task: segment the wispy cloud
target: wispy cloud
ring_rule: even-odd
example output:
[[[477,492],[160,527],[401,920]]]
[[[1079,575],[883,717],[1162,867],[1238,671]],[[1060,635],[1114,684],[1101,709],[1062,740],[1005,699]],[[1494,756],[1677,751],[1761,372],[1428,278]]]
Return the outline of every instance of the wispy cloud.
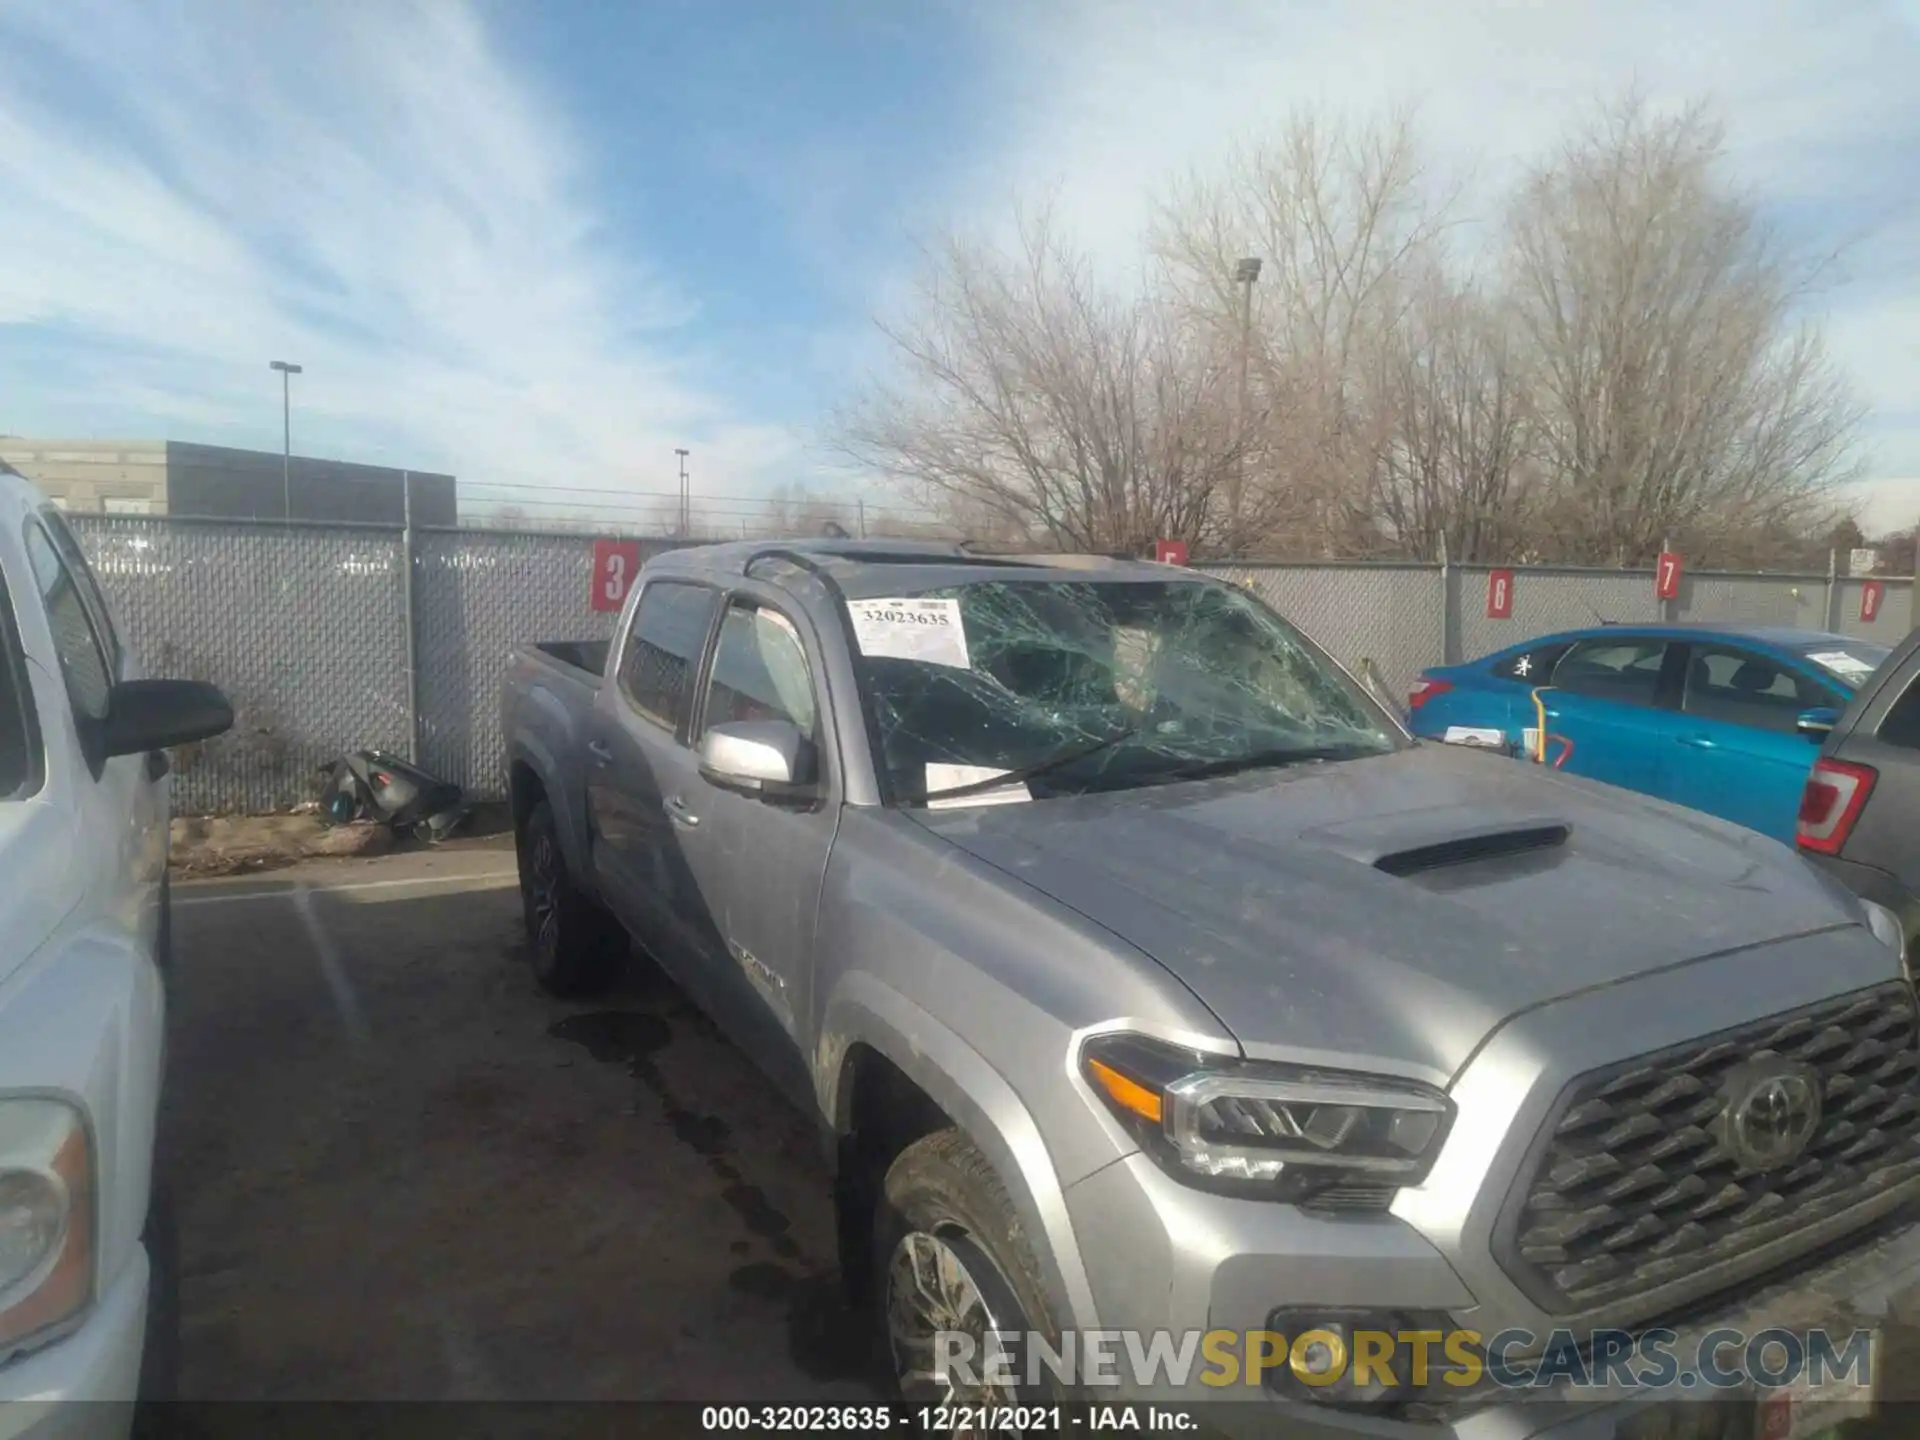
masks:
[[[96,427],[176,422],[263,443],[277,431],[271,357],[300,361],[297,445],[456,467],[465,477],[542,476],[568,484],[658,484],[671,475],[673,445],[698,446],[703,490],[750,485],[795,448],[784,427],[751,422],[689,376],[686,329],[698,302],[604,232],[584,179],[585,143],[462,2],[276,7],[229,0],[131,6],[99,0],[16,0],[0,16],[0,187],[9,216],[0,229],[0,374],[34,382],[0,399],[0,427],[25,430],[41,415],[92,414]]]

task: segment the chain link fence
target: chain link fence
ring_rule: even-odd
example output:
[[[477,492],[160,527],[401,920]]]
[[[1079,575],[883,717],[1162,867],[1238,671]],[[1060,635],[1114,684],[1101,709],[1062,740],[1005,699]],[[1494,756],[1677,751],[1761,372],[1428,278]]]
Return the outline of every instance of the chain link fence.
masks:
[[[1270,565],[1205,566],[1207,573],[1253,590],[1358,675],[1370,663],[1394,695],[1403,695],[1421,668],[1437,663],[1445,639],[1441,576],[1436,566],[1396,565]]]
[[[505,782],[506,762],[498,716],[501,688],[513,646],[531,639],[609,639],[616,615],[591,609],[587,602],[593,545],[592,537],[463,530],[421,532],[416,540],[415,605],[418,667],[419,763],[432,772],[454,778],[476,794],[497,795]],[[642,562],[675,545],[674,541],[640,541]]]
[[[392,529],[73,515],[68,518],[90,554],[128,640],[149,674],[210,680],[225,689],[237,712],[233,732],[178,756],[176,802],[182,813],[271,810],[312,797],[316,770],[343,751],[369,746],[407,754],[481,798],[499,798],[506,782],[498,697],[512,647],[530,639],[607,639],[614,617],[588,604],[593,537],[497,530],[416,531],[409,593],[406,536]],[[1255,591],[1357,674],[1370,666],[1398,697],[1423,668],[1476,657],[1543,633],[1592,625],[1727,620],[1827,629],[1897,644],[1915,619],[1909,578],[1687,574],[1675,602],[1656,600],[1652,573],[1542,567],[1513,570],[1510,619],[1488,618],[1489,567],[1415,564],[1248,564],[1204,566],[1205,572]],[[643,561],[676,541],[641,541]]]
[[[314,771],[350,745],[405,751],[409,729],[403,538],[391,530],[72,516],[72,521],[114,609],[115,619],[148,675],[206,680],[220,686],[233,704],[237,720],[230,734],[176,756],[175,804],[183,813],[271,809],[312,796]]]

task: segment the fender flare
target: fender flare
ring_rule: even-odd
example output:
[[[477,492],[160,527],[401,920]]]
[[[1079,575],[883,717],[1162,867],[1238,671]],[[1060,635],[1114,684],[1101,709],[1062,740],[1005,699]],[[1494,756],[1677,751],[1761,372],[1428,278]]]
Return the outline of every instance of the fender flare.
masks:
[[[853,1046],[865,1043],[891,1062],[926,1093],[978,1147],[998,1174],[1029,1233],[1041,1240],[1034,1257],[1063,1324],[1070,1329],[1098,1329],[1095,1302],[1055,1167],[1032,1116],[1015,1091],[978,1051],[929,1012],[867,971],[844,976],[825,1004],[815,1081],[824,1115],[831,1117],[836,1131],[844,1130],[846,1059]]]
[[[515,764],[525,764],[540,781],[544,798],[554,812],[564,861],[574,885],[591,889],[592,874],[588,861],[584,814],[576,814],[575,798],[567,793],[556,779],[563,771],[557,759],[539,737],[515,737],[509,746],[508,755],[509,778]],[[510,803],[516,798],[510,794]]]

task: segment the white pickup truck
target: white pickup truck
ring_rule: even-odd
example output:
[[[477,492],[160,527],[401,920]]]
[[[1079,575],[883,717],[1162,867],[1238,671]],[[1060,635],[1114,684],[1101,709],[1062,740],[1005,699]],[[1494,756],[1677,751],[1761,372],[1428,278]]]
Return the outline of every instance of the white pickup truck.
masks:
[[[164,1054],[164,974],[170,935],[166,878],[169,762],[164,747],[212,737],[230,728],[233,713],[219,690],[201,682],[139,679],[85,558],[56,510],[20,475],[0,463],[0,1438],[43,1428],[64,1434],[125,1432],[131,1405],[68,1402],[133,1401],[140,1390],[151,1290],[158,1287],[148,1245],[156,1123]]]

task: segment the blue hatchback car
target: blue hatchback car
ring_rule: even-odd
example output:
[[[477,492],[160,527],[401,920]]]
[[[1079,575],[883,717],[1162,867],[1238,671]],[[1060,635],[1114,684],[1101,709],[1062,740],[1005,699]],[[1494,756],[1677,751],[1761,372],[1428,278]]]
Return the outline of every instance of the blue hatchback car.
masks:
[[[1736,625],[1608,625],[1544,636],[1469,663],[1425,670],[1409,695],[1409,720],[1414,733],[1429,739],[1487,746],[1720,816],[1791,844],[1803,786],[1827,732],[1860,685],[1891,652],[1885,645],[1846,636],[1786,628]]]

